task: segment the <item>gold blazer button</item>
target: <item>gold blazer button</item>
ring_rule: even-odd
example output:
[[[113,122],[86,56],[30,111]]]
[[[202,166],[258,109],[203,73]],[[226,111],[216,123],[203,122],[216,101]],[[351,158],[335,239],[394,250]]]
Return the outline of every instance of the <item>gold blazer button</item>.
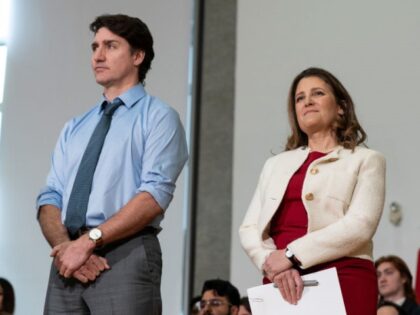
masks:
[[[311,174],[314,175],[318,173],[319,172],[318,168],[312,168],[310,171]]]
[[[308,201],[312,201],[314,198],[314,197],[313,193],[309,193],[305,195],[305,199]]]

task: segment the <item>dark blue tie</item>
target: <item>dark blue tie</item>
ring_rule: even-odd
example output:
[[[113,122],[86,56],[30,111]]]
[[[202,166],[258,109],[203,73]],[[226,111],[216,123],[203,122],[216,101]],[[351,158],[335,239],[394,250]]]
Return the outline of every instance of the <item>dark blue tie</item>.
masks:
[[[75,236],[76,233],[80,228],[85,226],[88,203],[94,174],[96,167],[103,145],[106,136],[111,124],[112,116],[115,111],[123,102],[118,98],[111,103],[107,102],[102,117],[96,127],[91,137],[84,153],[78,170],[75,179],[69,199],[66,213],[65,224],[71,236]]]

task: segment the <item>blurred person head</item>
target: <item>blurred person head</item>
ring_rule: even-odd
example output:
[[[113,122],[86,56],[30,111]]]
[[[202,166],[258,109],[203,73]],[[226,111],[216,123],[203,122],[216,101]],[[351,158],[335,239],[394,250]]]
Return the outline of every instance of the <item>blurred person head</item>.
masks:
[[[380,299],[395,302],[402,298],[407,298],[415,300],[415,294],[413,288],[411,273],[407,265],[400,257],[393,255],[380,257],[375,263],[375,267],[377,272]]]
[[[217,279],[212,280],[207,280],[204,284],[202,289],[202,293],[200,303],[200,315],[238,315],[239,306],[240,302],[240,295],[238,289],[235,287],[228,281]]]
[[[289,90],[288,101],[288,111],[291,134],[288,139],[286,146],[286,150],[291,150],[299,147],[308,145],[308,138],[312,133],[317,132],[321,129],[329,131],[335,139],[336,143],[348,149],[353,149],[358,145],[363,143],[366,138],[366,134],[358,121],[355,111],[354,104],[350,95],[341,82],[332,74],[324,69],[312,67],[305,70],[298,74],[293,81]]]
[[[249,301],[248,297],[245,296],[240,299],[240,305],[238,313],[238,315],[252,315]]]
[[[14,311],[15,303],[15,299],[13,287],[9,281],[3,278],[0,278],[0,313],[2,312],[6,312],[12,314]]]
[[[388,301],[384,301],[378,305],[377,314],[378,315],[409,315],[398,305]]]
[[[190,315],[198,315],[200,311],[200,304],[201,296],[196,296],[192,298],[190,302]]]

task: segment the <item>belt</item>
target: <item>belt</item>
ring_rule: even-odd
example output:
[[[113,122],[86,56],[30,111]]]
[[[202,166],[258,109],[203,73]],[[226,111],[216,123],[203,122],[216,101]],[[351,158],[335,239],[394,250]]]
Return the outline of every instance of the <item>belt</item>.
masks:
[[[141,230],[130,236],[127,238],[132,238],[138,236],[153,234],[156,235],[158,234],[158,230],[155,228],[151,226],[146,226]],[[70,232],[69,235],[71,240],[75,240],[77,239],[81,236],[87,233],[92,229],[96,227],[90,227],[84,226],[79,229],[73,234],[71,236]]]

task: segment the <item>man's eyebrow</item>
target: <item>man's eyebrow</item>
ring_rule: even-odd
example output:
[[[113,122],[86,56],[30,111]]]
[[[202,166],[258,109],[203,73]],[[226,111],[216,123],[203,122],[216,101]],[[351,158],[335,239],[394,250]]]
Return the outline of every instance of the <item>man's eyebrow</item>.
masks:
[[[119,43],[119,41],[115,39],[110,39],[112,40],[105,40],[102,42],[106,44],[115,43]]]
[[[115,43],[119,43],[119,41],[115,39],[111,39],[113,40],[104,40],[101,42],[107,45],[108,44]],[[95,41],[91,43],[92,48],[93,47],[97,47],[99,44],[99,42],[97,41]]]

